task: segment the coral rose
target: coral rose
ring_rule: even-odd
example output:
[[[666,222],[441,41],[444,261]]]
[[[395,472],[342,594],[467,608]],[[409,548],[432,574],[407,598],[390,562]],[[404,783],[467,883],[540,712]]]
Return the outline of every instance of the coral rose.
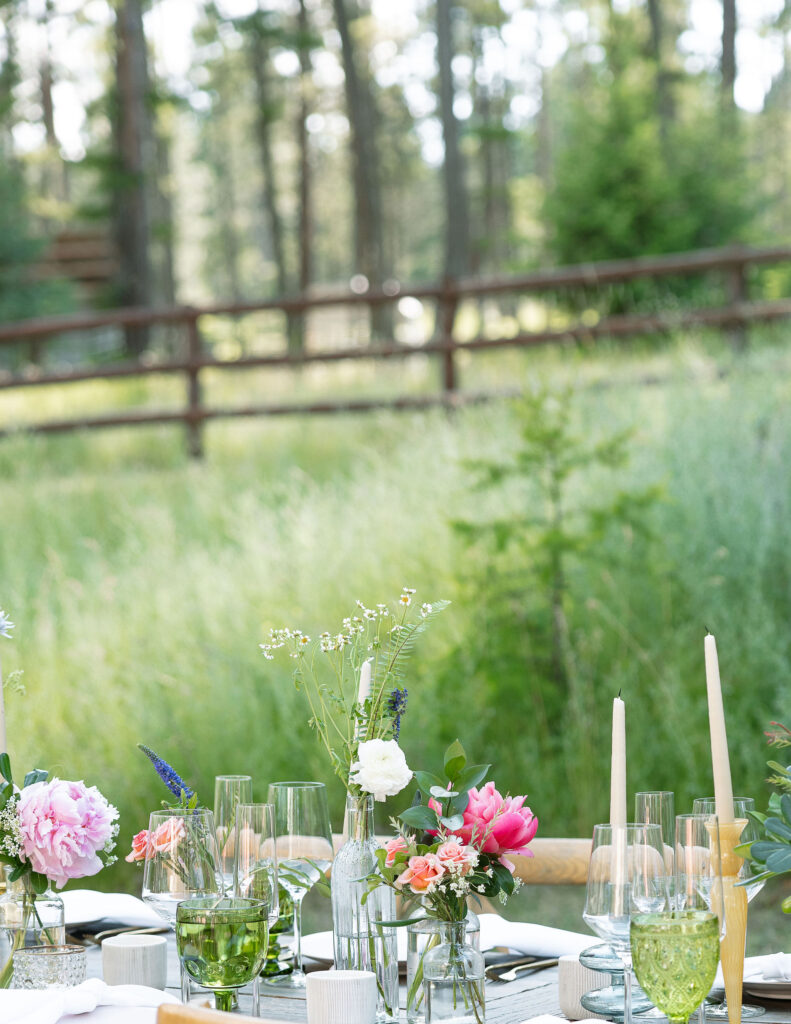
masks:
[[[65,781],[55,778],[47,782],[38,782],[24,788],[19,796],[18,809],[24,859],[30,863],[33,871],[44,875],[60,888],[70,880],[97,874],[104,865],[98,854],[111,848],[118,828],[114,823],[119,813],[95,787],[86,787],[82,781]]]
[[[409,859],[406,870],[397,878],[395,884],[400,887],[408,883],[413,892],[420,893],[425,892],[435,885],[445,874],[446,870],[436,854],[430,853],[422,856],[414,856]]]
[[[174,849],[186,834],[183,818],[174,818],[166,821],[157,828],[150,836],[150,841],[152,850],[151,857],[156,853],[167,853]]]
[[[474,787],[469,792],[469,803],[464,812],[464,824],[453,832],[465,843],[474,845],[477,849],[500,859],[505,866],[512,868],[505,855],[510,854],[532,855],[527,846],[537,833],[538,821],[529,807],[524,806],[525,796],[504,797],[496,790],[494,781],[490,781],[480,790]]]
[[[402,836],[397,836],[390,840],[385,847],[386,853],[385,866],[392,867],[395,861],[397,853],[405,852],[408,848],[407,844]]]
[[[150,834],[149,830],[144,829],[133,837],[132,842],[132,849],[125,859],[128,863],[148,859],[152,856],[152,851]]]

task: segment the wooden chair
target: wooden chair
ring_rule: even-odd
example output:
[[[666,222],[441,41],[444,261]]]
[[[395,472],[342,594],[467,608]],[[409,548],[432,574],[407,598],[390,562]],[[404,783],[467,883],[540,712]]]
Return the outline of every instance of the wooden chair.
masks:
[[[232,1016],[227,1013],[209,1009],[170,1004],[159,1006],[156,1020],[158,1024],[230,1024],[283,1024],[283,1022],[265,1018],[256,1018],[234,1014]]]

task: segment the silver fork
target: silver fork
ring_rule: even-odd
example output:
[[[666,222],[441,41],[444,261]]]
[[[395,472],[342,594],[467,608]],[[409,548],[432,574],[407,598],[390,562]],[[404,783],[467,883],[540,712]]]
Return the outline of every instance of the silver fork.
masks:
[[[494,973],[490,976],[493,980],[505,982],[514,981],[522,973],[557,966],[558,962],[557,958],[534,961],[530,963],[518,965],[502,973]]]

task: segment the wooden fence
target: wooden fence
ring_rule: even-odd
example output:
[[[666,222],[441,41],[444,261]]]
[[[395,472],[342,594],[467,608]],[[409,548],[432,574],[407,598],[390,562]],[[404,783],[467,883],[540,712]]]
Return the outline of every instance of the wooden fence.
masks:
[[[647,335],[697,326],[727,330],[743,345],[749,323],[791,317],[791,296],[771,301],[750,301],[748,271],[761,266],[791,262],[791,247],[729,248],[554,268],[519,276],[457,280],[418,286],[397,285],[378,291],[313,294],[255,302],[160,309],[126,309],[64,317],[40,318],[0,326],[0,347],[28,343],[40,351],[41,343],[71,332],[85,333],[110,327],[125,330],[173,325],[184,329],[183,353],[177,358],[112,362],[105,365],[63,369],[35,368],[35,372],[0,375],[0,390],[156,374],[182,375],[186,383],[186,404],[178,410],[144,409],[36,423],[23,429],[41,433],[147,424],[180,423],[186,427],[189,452],[196,457],[202,454],[202,427],[209,419],[302,413],[360,412],[377,409],[411,409],[481,400],[492,395],[460,390],[456,356],[461,352],[515,349],[560,342]],[[326,350],[243,355],[234,359],[217,359],[204,347],[200,320],[218,316],[238,317],[264,311],[278,311],[291,316],[334,307],[374,307],[397,303],[406,296],[437,303],[437,328],[432,338],[417,346],[383,342]],[[724,278],[726,301],[721,305],[667,312],[605,315],[593,323],[578,321],[559,328],[459,341],[456,330],[457,310],[462,301],[496,295],[520,295],[602,287],[650,279],[709,274],[713,272]],[[204,402],[201,376],[204,371],[297,366],[338,361],[404,359],[419,354],[436,355],[441,369],[441,388],[434,394],[368,399],[314,401],[307,403],[252,404],[227,408],[209,407]]]

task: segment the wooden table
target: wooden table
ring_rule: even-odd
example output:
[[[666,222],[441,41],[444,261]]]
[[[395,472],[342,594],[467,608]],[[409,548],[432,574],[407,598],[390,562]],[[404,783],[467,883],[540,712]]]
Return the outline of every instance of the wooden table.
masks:
[[[551,968],[527,974],[511,983],[486,982],[486,1024],[521,1024],[541,1014],[550,1014],[562,1017],[558,1001],[558,968]],[[265,1019],[303,1024],[307,1021],[304,992],[278,988],[263,984],[261,990],[261,1016]],[[766,1002],[767,1013],[758,1019],[758,1024],[791,1024],[791,1004]],[[173,933],[168,936],[168,989],[180,996],[179,967]],[[99,947],[88,947],[88,977],[102,977],[101,954]],[[240,1005],[243,1011],[250,1013],[251,999],[249,991],[240,993]],[[401,986],[401,1017],[405,1022],[405,987]],[[759,1002],[751,997],[747,1001],[754,1003]],[[646,1024],[655,1024],[653,1019]]]

